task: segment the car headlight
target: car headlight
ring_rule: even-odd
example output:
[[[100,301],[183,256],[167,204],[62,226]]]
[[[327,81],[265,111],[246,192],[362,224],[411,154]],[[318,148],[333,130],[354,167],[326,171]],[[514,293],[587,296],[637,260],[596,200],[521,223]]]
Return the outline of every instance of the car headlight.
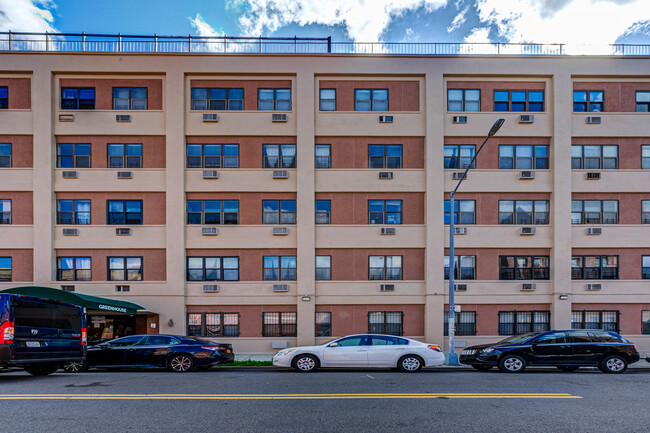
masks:
[[[287,350],[283,350],[277,353],[276,356],[285,356],[294,351],[294,349],[285,349]]]
[[[486,348],[481,351],[481,353],[486,354],[493,353],[491,352],[495,351],[495,348],[489,347],[490,348]]]

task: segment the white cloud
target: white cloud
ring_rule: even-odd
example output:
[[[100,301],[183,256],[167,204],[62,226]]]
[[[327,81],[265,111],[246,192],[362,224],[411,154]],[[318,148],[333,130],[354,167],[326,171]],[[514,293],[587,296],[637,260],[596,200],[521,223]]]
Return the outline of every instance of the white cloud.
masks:
[[[470,7],[466,7],[465,9],[456,15],[451,24],[448,28],[447,26],[447,32],[451,33],[453,31],[458,29],[466,22],[466,18],[465,16],[469,8]]]
[[[473,28],[469,34],[465,37],[463,42],[470,43],[490,43],[489,36],[490,28]]]
[[[224,32],[215,30],[205,21],[201,15],[197,13],[195,18],[190,18],[190,22],[192,26],[196,31],[199,36],[225,36]]]
[[[427,12],[431,12],[446,5],[448,0],[360,0],[356,1],[344,0],[248,0],[247,5],[242,7],[243,13],[239,20],[240,25],[246,36],[261,36],[265,31],[272,32],[291,23],[295,23],[301,26],[316,24],[332,26],[341,25],[345,27],[348,35],[353,41],[362,42],[374,42],[380,40],[391,19],[405,12],[423,8]]]
[[[50,10],[56,7],[52,0],[0,0],[0,31],[29,32],[58,32],[53,26],[54,19]]]

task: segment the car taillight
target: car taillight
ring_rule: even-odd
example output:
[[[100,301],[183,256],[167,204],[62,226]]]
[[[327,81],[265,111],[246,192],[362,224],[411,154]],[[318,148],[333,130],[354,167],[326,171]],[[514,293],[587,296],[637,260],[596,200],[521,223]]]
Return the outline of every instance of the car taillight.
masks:
[[[82,327],[81,332],[81,345],[84,346],[87,344],[87,329],[86,327]]]
[[[218,351],[226,350],[228,349],[224,346],[203,346],[205,347],[200,347],[205,350]]]
[[[5,321],[0,327],[0,344],[12,344],[14,340],[14,322],[10,321]]]
[[[429,345],[427,346],[430,350],[431,349],[438,352],[442,352],[442,348],[441,350],[440,346],[436,345]]]

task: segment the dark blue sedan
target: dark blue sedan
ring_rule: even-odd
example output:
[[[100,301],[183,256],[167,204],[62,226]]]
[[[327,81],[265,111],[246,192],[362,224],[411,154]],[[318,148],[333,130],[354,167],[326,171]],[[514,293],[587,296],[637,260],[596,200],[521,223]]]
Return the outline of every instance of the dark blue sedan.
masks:
[[[187,372],[195,369],[208,369],[214,365],[232,362],[235,356],[231,344],[217,343],[190,337],[171,335],[133,335],[120,338],[88,347],[86,361],[65,363],[64,370],[71,372],[85,371],[89,368],[139,368],[164,367],[173,372]]]

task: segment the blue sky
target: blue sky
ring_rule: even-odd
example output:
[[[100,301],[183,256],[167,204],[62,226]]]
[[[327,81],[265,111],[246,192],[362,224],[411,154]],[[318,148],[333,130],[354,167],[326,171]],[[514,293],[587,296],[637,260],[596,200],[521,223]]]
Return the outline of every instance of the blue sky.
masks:
[[[0,31],[68,32],[179,35],[282,36],[332,36],[334,41],[447,42],[527,42],[584,44],[635,43],[650,44],[650,0],[357,0],[46,0],[0,0]]]

